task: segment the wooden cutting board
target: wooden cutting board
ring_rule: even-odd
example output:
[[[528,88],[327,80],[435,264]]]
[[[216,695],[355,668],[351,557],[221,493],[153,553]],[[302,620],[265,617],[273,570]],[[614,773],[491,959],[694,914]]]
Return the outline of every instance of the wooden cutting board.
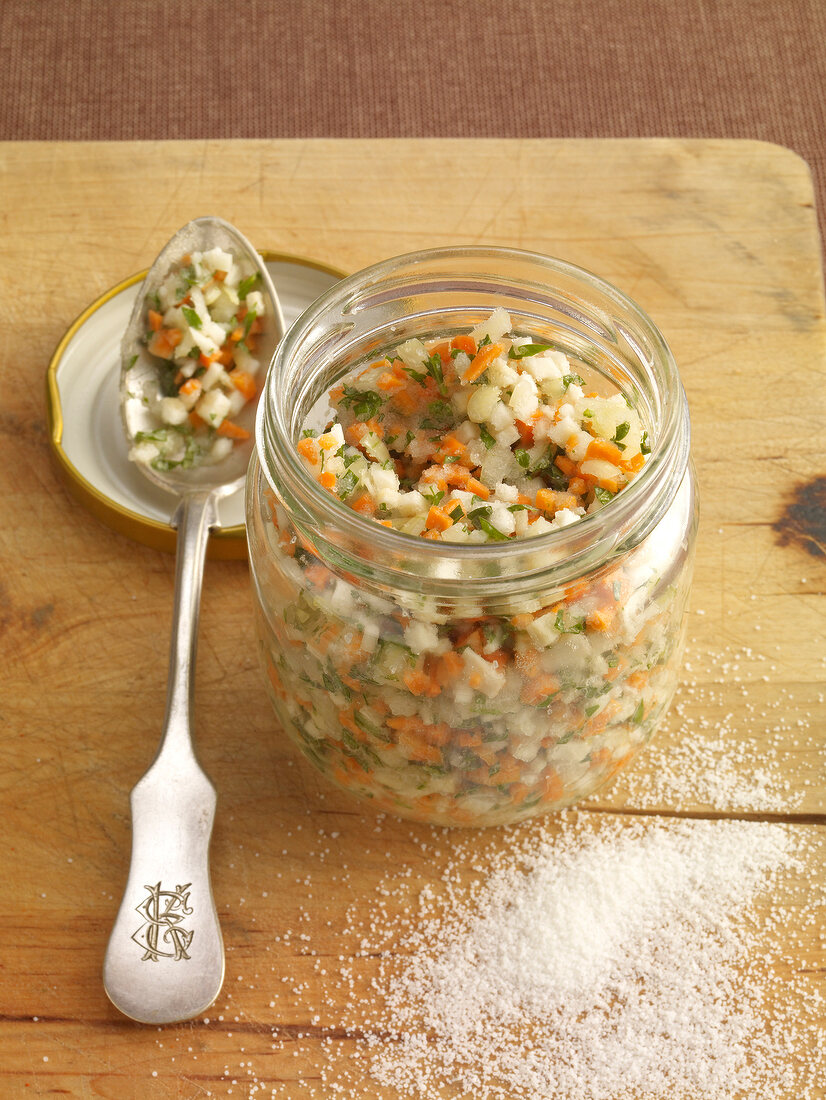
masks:
[[[324,1054],[340,1031],[346,929],[370,917],[379,885],[391,870],[431,884],[468,834],[439,835],[437,856],[429,830],[374,817],[323,782],[277,733],[257,665],[248,570],[243,561],[207,564],[197,676],[197,732],[200,755],[220,794],[213,847],[215,890],[227,945],[227,981],[209,1020],[160,1030],[131,1025],[108,1004],[100,980],[103,951],[125,879],[129,848],[128,791],[152,759],[162,715],[174,561],[108,530],[72,501],[50,463],[43,392],[46,364],[65,328],[99,294],[149,263],[177,226],[205,212],[229,218],[262,249],[296,253],[352,270],[393,254],[433,245],[483,243],[528,247],[593,269],[631,295],[655,318],[674,350],[689,395],[702,510],[685,686],[668,729],[618,786],[587,804],[589,816],[667,813],[783,820],[795,834],[819,835],[825,821],[823,758],[826,663],[826,329],[819,249],[809,169],[790,151],[760,142],[647,140],[593,141],[401,140],[18,144],[0,145],[0,208],[4,244],[0,278],[0,484],[5,522],[0,533],[0,623],[3,648],[0,891],[0,1096],[100,1097],[122,1100],[279,1095],[294,1100],[339,1096],[319,1076],[325,1062],[346,1059],[351,1042]],[[824,958],[816,924],[792,947],[778,929],[778,965],[823,992]],[[823,886],[823,863],[813,857],[772,902],[794,914]],[[491,831],[469,842],[485,849],[507,846],[507,834]],[[390,1097],[392,1092],[367,1084],[359,1096]]]

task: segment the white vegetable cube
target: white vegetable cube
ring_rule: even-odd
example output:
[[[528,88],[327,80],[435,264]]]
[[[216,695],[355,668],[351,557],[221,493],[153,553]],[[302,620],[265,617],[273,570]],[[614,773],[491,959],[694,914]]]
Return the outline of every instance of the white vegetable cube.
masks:
[[[213,389],[204,395],[196,405],[196,413],[212,427],[218,427],[228,415],[231,407],[229,399],[220,389]]]
[[[559,352],[544,352],[537,355],[525,357],[520,361],[523,371],[527,372],[538,382],[561,379],[564,373],[569,373],[567,358]],[[563,363],[558,362],[561,358]]]
[[[216,271],[222,271],[228,274],[233,266],[233,259],[231,254],[216,246],[210,250],[206,251],[201,254],[200,261],[208,272],[213,273]]]
[[[499,355],[488,367],[488,377],[491,383],[502,388],[507,388],[516,384],[520,376],[518,371],[509,365],[506,359]]]
[[[161,420],[165,423],[173,426],[182,424],[187,420],[188,414],[188,410],[183,401],[179,397],[162,397],[159,406],[159,412]]]
[[[228,377],[222,366],[219,362],[215,361],[210,364],[200,379],[203,391],[206,392],[214,388],[219,384],[230,385]]]
[[[230,438],[222,437],[218,437],[214,442],[209,452],[210,458],[213,462],[220,462],[229,455],[233,448],[233,442]]]
[[[501,690],[505,683],[505,674],[470,648],[462,651],[468,685],[490,698],[494,698]]]
[[[615,479],[619,474],[618,467],[604,459],[594,458],[585,460],[582,464],[580,468],[583,474],[600,480],[607,479]]]
[[[419,621],[414,621],[404,631],[405,644],[416,654],[442,652],[449,643],[446,639],[440,640],[435,625]]]
[[[248,311],[253,312],[259,317],[265,315],[265,303],[263,293],[258,290],[249,291],[245,299]]]
[[[153,441],[146,440],[134,445],[129,452],[129,457],[131,461],[146,464],[150,462],[160,454],[159,449]]]
[[[230,403],[229,411],[227,415],[232,419],[247,405],[247,400],[241,392],[237,388],[233,388],[227,395]]]
[[[420,371],[424,370],[424,364],[429,355],[422,341],[413,338],[396,347],[396,353],[407,366]]]
[[[553,516],[552,526],[556,528],[562,528],[578,521],[580,517],[578,513],[568,508],[564,508],[557,511]]]
[[[498,401],[492,410],[488,418],[489,425],[494,432],[498,432],[513,425],[513,414],[506,405],[502,401]]]
[[[474,388],[467,405],[467,415],[469,420],[477,424],[486,422],[491,416],[500,398],[500,391],[498,387],[491,385],[481,385]]]
[[[478,345],[486,336],[490,338],[491,342],[495,342],[511,330],[512,324],[511,318],[505,309],[501,307],[497,307],[488,318],[471,331],[471,335]]]
[[[510,407],[517,419],[527,422],[537,410],[539,405],[537,385],[535,381],[528,373],[520,375],[514,387],[509,401]]]

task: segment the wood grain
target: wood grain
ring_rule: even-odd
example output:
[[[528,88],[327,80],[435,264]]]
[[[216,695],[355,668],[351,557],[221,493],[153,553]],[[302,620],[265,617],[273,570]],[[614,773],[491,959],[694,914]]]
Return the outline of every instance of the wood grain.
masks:
[[[349,910],[365,915],[388,868],[409,869],[413,884],[433,882],[460,839],[440,836],[441,857],[421,851],[432,831],[373,817],[332,789],[294,754],[275,729],[257,665],[247,567],[238,561],[207,564],[197,676],[197,728],[201,756],[220,793],[213,876],[227,944],[227,982],[210,1020],[158,1031],[130,1025],[110,1007],[99,980],[104,947],[125,877],[129,844],[128,791],[151,760],[162,717],[173,572],[172,558],[128,541],[92,520],[67,496],[49,460],[43,391],[45,367],[62,332],[91,300],[150,261],[175,228],[199,213],[223,215],[264,248],[301,254],[352,270],[393,254],[431,245],[485,242],[537,249],[596,271],[630,294],[657,320],[675,352],[689,397],[702,512],[685,687],[660,745],[707,744],[721,732],[744,782],[762,762],[770,765],[780,805],[772,814],[801,836],[818,835],[826,816],[823,759],[826,664],[826,557],[784,514],[799,489],[826,477],[826,323],[811,181],[805,164],[786,149],[754,141],[314,141],[0,144],[0,206],[5,251],[0,273],[0,492],[6,521],[0,531],[0,634],[3,650],[0,794],[5,840],[0,853],[0,1093],[4,1097],[62,1095],[130,1100],[240,1096],[333,1097],[319,1078],[323,1039],[339,1035],[336,980]],[[714,813],[701,785],[676,799],[652,797],[651,754],[589,805],[592,813]],[[824,957],[817,927],[806,927],[788,967],[823,992]],[[774,902],[794,915],[823,884],[822,861],[813,857]],[[504,834],[484,833],[479,846],[508,844]],[[754,816],[749,806],[734,804],[726,816]],[[319,957],[330,960],[326,978],[314,969]],[[391,1096],[367,1084],[359,1096]]]

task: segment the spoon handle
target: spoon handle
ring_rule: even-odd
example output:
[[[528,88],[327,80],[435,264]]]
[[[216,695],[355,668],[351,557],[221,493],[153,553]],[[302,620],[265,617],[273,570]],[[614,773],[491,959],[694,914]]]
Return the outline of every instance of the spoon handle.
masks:
[[[192,492],[183,497],[175,519],[178,531],[174,612],[170,653],[168,694],[163,734],[155,760],[131,792],[132,852],[126,888],[107,948],[104,966],[104,987],[112,1003],[126,1015],[140,1022],[159,1024],[189,1019],[207,1008],[219,994],[224,974],[223,941],[211,889],[208,855],[216,804],[216,791],[196,760],[192,739],[190,717],[192,706],[200,597],[209,527],[215,520],[215,495],[209,492]]]

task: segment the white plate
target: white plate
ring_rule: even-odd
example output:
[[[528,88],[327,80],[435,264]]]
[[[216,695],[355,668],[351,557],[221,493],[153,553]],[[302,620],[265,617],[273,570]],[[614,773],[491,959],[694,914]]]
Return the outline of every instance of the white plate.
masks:
[[[178,500],[146,480],[127,458],[127,446],[119,411],[120,343],[145,271],[118,285],[89,306],[64,335],[50,363],[47,373],[51,440],[58,466],[71,492],[101,520],[118,531],[156,548],[175,550],[175,531],[170,521]],[[285,324],[288,328],[305,308],[346,273],[306,259],[261,251],[281,301]],[[244,495],[241,489],[219,504],[219,523],[209,542],[212,557],[244,557],[246,552],[244,533]]]

